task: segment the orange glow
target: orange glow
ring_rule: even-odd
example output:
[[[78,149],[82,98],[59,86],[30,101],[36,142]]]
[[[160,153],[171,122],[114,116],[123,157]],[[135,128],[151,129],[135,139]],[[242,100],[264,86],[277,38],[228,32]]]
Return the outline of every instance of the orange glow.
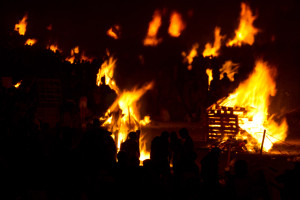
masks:
[[[206,43],[205,48],[203,52],[203,57],[217,57],[219,54],[219,50],[221,46],[221,42],[224,37],[225,36],[220,35],[221,29],[218,27],[216,27],[214,32],[214,36],[215,38],[213,46],[212,45],[211,43]]]
[[[153,19],[152,20],[149,24],[147,35],[145,39],[144,40],[144,45],[147,46],[155,46],[159,44],[162,40],[163,39],[158,39],[157,36],[158,31],[161,25],[161,14],[159,10],[156,10],[153,15]]]
[[[25,45],[29,45],[30,46],[34,45],[37,41],[36,39],[27,39],[27,42],[26,40]]]
[[[81,55],[81,58],[79,58],[83,61],[92,62],[93,60],[93,58],[91,58],[85,55],[85,54],[84,50]]]
[[[255,36],[259,31],[259,29],[255,28],[253,25],[254,20],[258,17],[257,16],[253,16],[252,13],[250,6],[245,3],[241,3],[240,23],[238,28],[235,32],[235,37],[226,44],[228,46],[240,46],[243,44],[247,44],[251,45],[253,44],[255,40]]]
[[[118,33],[120,30],[120,26],[118,25],[114,25],[114,26],[107,30],[107,32],[106,32],[108,36],[109,36],[115,39],[119,39]]]
[[[192,64],[194,57],[198,55],[198,52],[197,51],[199,47],[199,45],[200,44],[196,43],[192,46],[192,48],[189,53],[188,55],[184,52],[182,52],[182,54],[184,57],[184,62],[187,62],[188,64],[187,70],[188,68],[188,70],[192,70]]]
[[[51,31],[52,29],[52,24],[51,24],[45,28],[48,30]]]
[[[67,58],[66,57],[66,61],[69,61],[72,65],[74,63],[75,59],[75,54],[78,54],[79,52],[79,46],[77,46],[72,49],[71,50],[71,56]]]
[[[61,51],[58,47],[57,45],[53,44],[49,46],[48,45],[48,49],[49,49],[54,52],[58,51],[56,50]]]
[[[16,84],[14,86],[15,88],[19,88],[20,84],[21,86],[22,81],[23,80],[20,81]]]
[[[213,76],[212,69],[208,68],[206,69],[206,73],[208,77],[208,90],[210,90],[211,81],[213,80]]]
[[[227,61],[223,64],[221,69],[219,70],[220,72],[220,81],[223,77],[223,73],[227,73],[228,78],[233,82],[234,80],[234,74],[238,72],[239,65],[238,63],[234,63],[230,60]]]
[[[267,137],[266,135],[264,142],[264,151],[269,151],[272,147],[273,143],[279,142],[286,139],[288,127],[286,119],[282,119],[280,123],[274,120],[275,116],[274,113],[271,117],[268,112],[268,107],[270,104],[270,97],[276,95],[276,82],[275,84],[276,69],[269,66],[268,63],[261,60],[257,60],[254,72],[250,75],[248,79],[241,83],[236,90],[225,99],[217,103],[221,106],[233,107],[236,108],[241,107],[245,108],[247,112],[242,112],[236,113],[239,117],[239,125],[241,129],[245,131],[252,136],[250,137],[241,131],[237,136],[243,139],[247,139],[247,148],[251,151],[258,148],[260,149],[264,130],[266,130]]]
[[[170,19],[170,23],[168,31],[171,36],[174,37],[178,37],[180,36],[182,31],[185,29],[185,25],[180,14],[178,12],[174,11],[171,15]]]
[[[27,24],[27,15],[26,15],[21,19],[23,20],[20,20],[18,24],[15,24],[15,26],[14,30],[19,32],[20,35],[25,35]]]

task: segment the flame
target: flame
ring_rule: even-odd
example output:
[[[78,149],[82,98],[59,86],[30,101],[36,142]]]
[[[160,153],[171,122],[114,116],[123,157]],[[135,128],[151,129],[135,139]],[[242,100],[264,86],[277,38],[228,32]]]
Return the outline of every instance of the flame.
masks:
[[[26,40],[25,45],[29,45],[30,46],[34,45],[37,41],[36,39],[27,39],[27,42]]]
[[[69,61],[72,65],[74,63],[75,59],[75,54],[78,54],[79,52],[79,46],[77,46],[72,49],[71,50],[71,56],[66,58],[66,61]]]
[[[259,31],[259,29],[255,28],[253,25],[254,20],[258,17],[257,16],[253,16],[252,13],[250,6],[245,3],[242,2],[241,4],[240,23],[238,28],[235,32],[235,38],[227,42],[229,43],[225,44],[228,46],[240,46],[243,44],[247,44],[251,45],[253,44],[255,40],[255,36]]]
[[[235,112],[239,117],[239,125],[241,129],[246,131],[252,137],[248,137],[240,131],[239,137],[248,138],[247,148],[252,151],[255,147],[260,148],[264,131],[265,129],[267,135],[264,141],[263,148],[264,151],[269,151],[274,143],[282,141],[286,138],[288,128],[286,119],[283,119],[279,124],[274,120],[276,116],[275,115],[269,116],[268,111],[268,107],[270,103],[270,96],[274,96],[276,93],[276,82],[275,84],[276,69],[268,66],[268,63],[261,60],[257,60],[254,72],[250,75],[248,79],[241,83],[235,91],[227,98],[218,103],[220,106],[235,107],[242,107],[246,108],[247,112]]]
[[[85,55],[85,54],[84,50],[81,55],[81,58],[79,58],[83,61],[92,62],[93,60],[93,58],[91,58]]]
[[[188,70],[192,70],[192,65],[191,65],[193,61],[194,57],[198,55],[198,52],[197,51],[199,47],[199,45],[200,44],[196,43],[192,46],[192,48],[189,53],[188,55],[184,52],[182,52],[182,54],[184,57],[184,62],[187,62],[189,64],[187,68]]]
[[[175,12],[172,12],[170,19],[170,23],[168,31],[169,33],[172,37],[178,37],[180,36],[182,31],[185,29],[185,25],[182,20],[181,16],[178,12],[174,11]]]
[[[101,125],[107,127],[109,131],[113,132],[113,137],[119,151],[121,143],[125,141],[129,132],[139,130],[141,129],[141,126],[145,126],[151,122],[150,117],[145,115],[144,119],[140,119],[137,102],[145,93],[153,87],[154,83],[151,82],[139,88],[136,87],[129,91],[125,90],[121,92],[113,79],[114,71],[116,64],[117,60],[112,57],[114,56],[109,56],[107,60],[105,60],[98,71],[96,84],[99,85],[104,84],[100,78],[105,77],[105,84],[106,84],[118,94],[117,98],[109,108],[105,114],[104,117],[100,117],[100,120],[105,122]],[[146,142],[144,139],[144,135],[140,135],[139,143],[140,147],[140,162],[150,157],[150,153],[146,150]]]
[[[20,84],[21,86],[22,81],[23,80],[20,81],[14,85],[15,88],[19,88]]]
[[[144,40],[144,45],[147,46],[155,46],[159,44],[162,40],[163,39],[158,39],[157,36],[158,31],[161,25],[161,14],[159,10],[156,10],[153,15],[153,19],[152,20],[149,24],[147,35],[145,39]]]
[[[213,76],[212,69],[208,68],[206,69],[206,73],[208,76],[208,90],[210,90],[210,86],[212,79],[213,81]]]
[[[54,52],[58,51],[56,50],[60,51],[60,50],[57,45],[53,44],[52,45],[48,45],[48,47],[47,48]]]
[[[221,42],[224,37],[225,36],[220,35],[221,29],[219,27],[215,27],[215,32],[214,30],[215,38],[214,42],[213,47],[211,43],[206,43],[205,48],[203,52],[203,57],[217,57],[219,54],[219,50],[221,46]]]
[[[14,30],[19,32],[20,35],[25,35],[27,24],[27,20],[28,16],[26,15],[21,19],[23,20],[20,20],[18,24],[15,24],[15,26]]]
[[[109,87],[112,89],[118,94],[119,94],[119,89],[114,80],[113,81],[114,70],[116,66],[116,61],[117,61],[113,56],[109,56],[109,58],[103,62],[101,66],[98,71],[97,76],[96,83],[99,87],[102,83],[103,85],[101,78],[104,77],[105,77],[105,84],[110,86]]]
[[[119,39],[118,33],[120,30],[120,26],[118,25],[114,25],[114,26],[107,30],[107,32],[106,32],[108,36],[109,36],[115,39]]]
[[[223,73],[227,73],[228,78],[233,82],[234,80],[234,74],[237,73],[239,66],[239,64],[238,63],[234,63],[230,60],[227,61],[223,64],[221,69],[219,70],[220,72],[220,81],[223,77]]]

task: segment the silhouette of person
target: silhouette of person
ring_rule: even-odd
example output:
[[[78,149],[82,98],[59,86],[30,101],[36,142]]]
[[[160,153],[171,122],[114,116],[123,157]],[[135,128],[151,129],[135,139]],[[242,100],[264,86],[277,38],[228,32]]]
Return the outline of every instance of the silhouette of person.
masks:
[[[128,160],[128,165],[131,167],[138,167],[139,165],[139,159],[140,155],[138,139],[137,134],[136,132],[130,132],[128,135],[128,139],[124,142],[121,145],[121,146],[120,150],[125,152],[127,154]]]

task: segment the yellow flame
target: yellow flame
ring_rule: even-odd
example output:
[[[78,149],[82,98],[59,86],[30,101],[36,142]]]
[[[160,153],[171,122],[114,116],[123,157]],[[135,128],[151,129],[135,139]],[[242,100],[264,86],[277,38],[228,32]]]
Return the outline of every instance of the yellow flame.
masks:
[[[115,39],[119,39],[118,33],[116,32],[120,31],[120,26],[118,25],[114,25],[114,26],[107,30],[106,34],[111,37]]]
[[[251,45],[253,44],[255,40],[255,36],[259,31],[259,29],[255,28],[253,25],[254,20],[258,17],[257,16],[253,16],[252,13],[250,6],[245,3],[242,2],[241,5],[240,21],[238,29],[235,32],[235,37],[226,44],[228,46],[240,46],[243,44],[247,44]]]
[[[206,43],[205,48],[203,52],[203,57],[217,57],[219,54],[219,50],[221,46],[221,42],[224,37],[225,36],[220,35],[221,30],[220,27],[215,27],[214,36],[215,38],[213,46],[212,45],[211,43]]]
[[[158,39],[157,36],[158,31],[161,25],[161,14],[159,10],[155,10],[154,15],[153,13],[153,18],[149,24],[147,35],[145,39],[144,40],[144,45],[147,46],[155,46],[159,44],[162,40],[163,39]]]
[[[27,15],[26,15],[21,19],[23,20],[20,20],[18,24],[15,24],[15,26],[14,30],[19,32],[20,35],[25,35],[27,24]]]
[[[227,73],[227,75],[230,80],[230,81],[234,81],[234,74],[238,72],[239,65],[238,63],[234,63],[230,60],[227,61],[223,64],[221,69],[219,70],[220,72],[220,80],[224,77],[223,74],[226,73]]]
[[[174,11],[175,12],[172,12],[170,19],[170,23],[168,31],[171,36],[174,37],[178,37],[180,36],[182,31],[185,29],[185,25],[180,14],[178,12]]]
[[[276,93],[276,85],[275,80],[276,72],[275,68],[271,68],[267,63],[262,60],[258,60],[255,67],[254,72],[250,75],[248,79],[241,83],[235,91],[227,98],[218,103],[220,106],[235,107],[242,107],[246,108],[247,112],[239,112],[239,126],[248,133],[251,134],[252,138],[248,140],[247,147],[251,150],[255,147],[260,148],[262,141],[263,133],[266,129],[267,136],[264,141],[264,151],[269,151],[272,147],[273,143],[279,142],[285,140],[287,133],[288,127],[286,119],[282,119],[280,123],[278,123],[274,120],[274,116],[269,116],[268,109],[270,102],[270,96],[274,96]]]
[[[208,90],[210,90],[211,80],[212,82],[213,78],[212,69],[208,68],[206,69],[206,73],[208,76]]]
[[[25,45],[29,45],[30,46],[34,45],[37,41],[36,39],[27,39],[25,43]]]
[[[109,56],[109,58],[103,62],[101,66],[98,71],[97,76],[96,83],[99,87],[102,84],[110,85],[109,86],[110,88],[114,90],[118,95],[119,93],[119,89],[114,80],[113,81],[114,70],[116,66],[116,61],[117,61],[113,56]],[[105,83],[100,82],[102,81],[101,78],[104,77],[105,77]]]
[[[52,45],[48,45],[48,47],[47,48],[54,52],[58,51],[56,50],[60,51],[60,50],[57,45],[53,44]]]
[[[23,80],[20,81],[14,85],[15,88],[19,88],[20,84],[21,86],[22,81]]]

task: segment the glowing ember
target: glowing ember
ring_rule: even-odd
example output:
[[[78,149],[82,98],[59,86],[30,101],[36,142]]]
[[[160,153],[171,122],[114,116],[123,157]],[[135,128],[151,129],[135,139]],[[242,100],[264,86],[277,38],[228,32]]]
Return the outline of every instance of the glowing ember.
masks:
[[[230,60],[227,61],[223,64],[221,69],[219,70],[220,72],[220,81],[223,77],[223,74],[226,73],[227,73],[227,75],[230,80],[230,81],[234,81],[234,77],[235,73],[239,72],[238,71],[239,65],[238,63],[234,63]]]
[[[181,16],[178,12],[174,11],[171,15],[170,19],[170,23],[168,31],[171,36],[174,37],[178,37],[180,36],[182,31],[185,29],[185,25],[182,20]]]
[[[36,39],[27,39],[27,42],[26,40],[25,45],[29,45],[30,46],[34,45],[37,41]]]
[[[219,54],[219,50],[221,46],[221,42],[224,37],[225,36],[220,35],[221,29],[218,27],[216,27],[214,32],[215,36],[213,47],[211,43],[207,43],[205,46],[205,48],[203,52],[203,57],[217,57]]]
[[[152,20],[149,24],[149,26],[146,38],[144,40],[144,45],[147,46],[155,46],[161,42],[162,40],[163,39],[158,39],[157,36],[158,31],[161,25],[161,14],[159,10],[156,10],[153,15],[153,19]]]
[[[20,84],[21,86],[22,81],[23,80],[20,81],[14,85],[15,88],[19,88]]]
[[[190,51],[190,53],[188,55],[184,52],[182,52],[182,54],[184,57],[184,62],[187,62],[189,64],[187,68],[188,70],[192,70],[192,65],[191,65],[193,61],[194,57],[198,55],[198,52],[197,51],[199,47],[199,44],[197,43],[195,43]]]
[[[56,50],[60,51],[60,50],[57,45],[51,44],[53,45],[48,46],[47,48],[54,52],[58,51]]]
[[[260,31],[252,25],[257,16],[253,16],[251,11],[250,6],[245,3],[241,3],[240,23],[238,28],[235,32],[235,37],[226,44],[228,46],[240,46],[243,44],[247,44],[251,45],[253,44],[255,40],[255,35]]]
[[[21,19],[23,20],[20,20],[18,24],[15,24],[15,28],[14,30],[19,32],[20,35],[25,35],[27,24],[27,15],[26,15]]]
[[[211,81],[213,80],[213,76],[212,69],[208,68],[206,69],[206,73],[208,77],[208,90],[210,90]]]
[[[270,103],[270,96],[274,96],[276,93],[276,84],[274,80],[276,75],[276,69],[269,67],[267,63],[261,60],[257,60],[254,72],[250,75],[248,79],[241,83],[236,90],[225,99],[217,103],[221,106],[232,107],[241,107],[245,108],[247,112],[240,112],[236,113],[239,117],[239,124],[240,128],[252,136],[249,137],[241,131],[238,135],[240,137],[247,140],[247,147],[250,151],[260,147],[262,140],[264,130],[266,130],[267,135],[264,141],[264,151],[269,151],[272,147],[273,143],[279,142],[285,139],[287,135],[288,125],[285,118],[278,124],[274,119],[276,115],[269,116],[268,111],[268,107]]]
[[[118,33],[120,30],[120,26],[119,25],[115,25],[112,27],[106,32],[108,36],[113,37],[111,38],[118,39],[119,38]]]

